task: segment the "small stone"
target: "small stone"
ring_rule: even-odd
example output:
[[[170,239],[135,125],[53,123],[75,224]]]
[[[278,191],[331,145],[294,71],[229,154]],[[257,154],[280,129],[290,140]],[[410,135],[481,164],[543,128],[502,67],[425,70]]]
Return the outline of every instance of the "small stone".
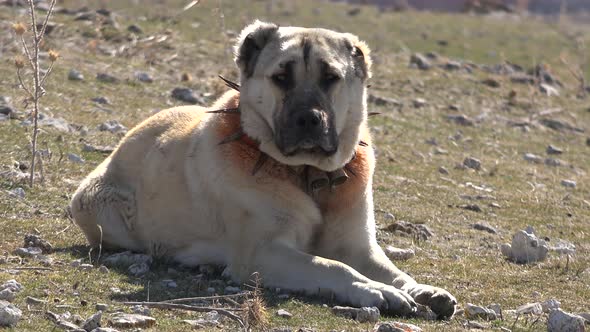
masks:
[[[168,288],[175,288],[177,287],[177,283],[174,281],[170,279],[165,279],[161,281],[162,286]]]
[[[98,73],[96,77],[97,80],[104,83],[118,83],[119,81],[119,79],[112,75],[107,73]]]
[[[475,123],[474,120],[473,120],[467,116],[462,114],[458,115],[448,115],[447,118],[448,120],[456,123],[457,124],[464,126],[474,126]]]
[[[75,268],[79,267],[82,263],[82,259],[78,259],[71,261],[70,264],[71,267]]]
[[[116,313],[111,316],[109,320],[109,324],[114,327],[119,328],[148,328],[153,326],[156,324],[156,320],[152,317],[136,314]]]
[[[132,24],[127,27],[127,29],[128,31],[136,34],[142,34],[143,32],[143,31],[139,26],[135,24]]]
[[[82,328],[86,331],[91,331],[99,327],[101,327],[102,311],[98,311],[98,312],[89,317],[82,325]]]
[[[517,308],[516,309],[516,313],[520,315],[526,314],[539,315],[543,313],[543,310],[541,305],[542,304],[534,302],[536,303],[530,303],[522,305]]]
[[[462,67],[461,63],[456,61],[447,61],[443,66],[444,69],[451,71],[455,71],[461,69]]]
[[[332,308],[333,314],[347,318],[353,319],[361,323],[370,322],[374,323],[378,321],[380,317],[380,313],[378,307],[364,307],[360,308],[346,307],[336,306]]]
[[[373,329],[374,332],[422,332],[421,328],[417,326],[412,324],[393,321],[389,321],[387,322],[383,322],[377,323]]]
[[[576,251],[576,246],[572,243],[571,242],[559,239],[556,242],[549,246],[549,250],[550,250],[560,255],[574,255]]]
[[[115,134],[116,133],[125,133],[127,132],[127,128],[116,120],[109,120],[99,125],[98,130],[101,131],[107,131]]]
[[[102,96],[98,96],[100,97],[95,97],[90,100],[98,104],[105,105],[109,105],[111,104],[110,100],[106,97]]]
[[[38,235],[34,234],[26,234],[24,238],[24,247],[37,247],[41,248],[43,253],[47,254],[52,252],[53,248],[50,242],[42,238]]]
[[[11,279],[7,281],[0,286],[0,290],[9,289],[14,292],[17,293],[24,289],[23,285],[22,285],[17,281],[13,279]]]
[[[395,220],[395,216],[394,215],[390,213],[386,213],[384,219],[385,217],[385,220],[389,221],[393,221]]]
[[[497,80],[492,78],[488,78],[483,80],[482,79],[482,84],[493,88],[497,88],[501,86],[500,82]]]
[[[69,73],[68,74],[68,79],[74,81],[83,81],[84,79],[84,77],[82,73],[75,69],[70,69]]]
[[[526,153],[523,155],[523,159],[529,162],[538,164],[542,164],[543,162],[543,158],[532,153]]]
[[[531,227],[526,230],[520,231],[514,234],[511,245],[506,244],[501,246],[502,253],[511,260],[517,263],[531,263],[544,260],[546,257],[549,250],[544,240],[537,238]]]
[[[423,70],[427,70],[431,68],[430,60],[421,54],[417,53],[416,53],[412,55],[411,54],[410,62],[410,66],[415,66],[420,69]]]
[[[22,199],[24,199],[26,194],[23,188],[22,187],[19,187],[12,189],[8,192],[10,196],[15,197]]]
[[[135,305],[130,308],[133,313],[147,316],[151,316],[151,312],[150,308],[142,306],[143,305]]]
[[[80,264],[77,268],[82,271],[90,271],[95,267],[91,264]]]
[[[497,229],[496,229],[487,223],[488,222],[481,221],[471,225],[471,227],[477,230],[483,231],[487,232],[491,234],[496,234],[498,233]]]
[[[28,247],[26,248],[19,248],[14,251],[14,255],[15,254],[21,257],[34,257],[38,255],[42,254],[42,249],[38,247]]]
[[[434,150],[434,154],[439,155],[446,155],[448,154],[448,150],[443,149],[438,147],[437,146]]]
[[[11,302],[16,298],[16,292],[9,288],[7,288],[0,291],[0,300]]]
[[[546,153],[552,155],[559,155],[563,153],[563,150],[560,148],[553,145],[549,145],[546,150]]]
[[[480,170],[481,168],[481,162],[480,160],[473,157],[466,157],[463,162],[463,165],[469,168],[476,170]]]
[[[558,300],[554,299],[548,299],[540,304],[544,313],[548,313],[554,310],[555,310],[559,309],[561,304]]]
[[[438,169],[438,172],[444,175],[448,175],[449,173],[448,169],[442,166],[441,165]]]
[[[98,268],[99,273],[104,274],[108,274],[110,272],[108,268],[106,266],[102,265]]]
[[[387,231],[408,235],[419,238],[421,240],[427,240],[434,235],[430,228],[424,224],[416,224],[401,220],[387,226],[385,229]]]
[[[487,307],[492,310],[496,313],[497,317],[501,317],[502,316],[502,312],[501,305],[499,304],[492,304]]]
[[[241,290],[239,287],[230,286],[226,286],[224,292],[226,294],[236,294],[242,291]]]
[[[555,88],[550,85],[543,83],[542,82],[539,86],[539,90],[544,94],[547,96],[551,97],[552,96],[559,96],[559,91]]]
[[[481,323],[474,321],[468,321],[464,324],[466,328],[471,329],[486,329],[489,327]]]
[[[561,160],[553,158],[546,158],[544,163],[548,166],[557,167],[564,165],[564,161],[563,163]]]
[[[398,261],[402,261],[407,260],[415,256],[415,254],[414,250],[409,248],[407,249],[396,248],[392,246],[388,246],[385,248],[385,252],[388,258],[392,260]]]
[[[204,103],[203,99],[196,95],[195,94],[193,90],[188,88],[182,88],[178,87],[180,88],[174,88],[172,92],[171,93],[172,98],[189,103],[194,104],[204,104]]]
[[[276,312],[277,316],[278,316],[282,318],[291,318],[293,315],[287,311],[283,309],[280,309]]]
[[[371,103],[375,104],[377,106],[387,106],[392,107],[396,106],[397,107],[402,106],[401,102],[395,99],[376,95],[372,94],[369,94],[368,98],[368,102]]]
[[[11,327],[15,326],[22,317],[22,311],[18,308],[12,304],[6,301],[0,300],[0,326],[4,326]]]
[[[73,153],[69,153],[67,154],[68,160],[69,160],[74,163],[80,164],[84,164],[85,162],[85,160],[81,157],[78,155]]]
[[[110,305],[102,303],[98,303],[95,305],[95,309],[98,311],[103,311],[103,312],[108,310],[109,306]]]
[[[104,327],[100,327],[90,331],[93,332],[119,332],[119,330],[113,329],[114,328]]]
[[[207,294],[214,294],[216,291],[216,289],[212,287],[208,287],[206,290]]]
[[[457,205],[457,207],[462,209],[471,211],[480,213],[483,212],[483,211],[479,205],[475,204],[460,204],[462,205]]]
[[[143,263],[136,263],[129,266],[128,271],[131,275],[135,276],[139,276],[144,275],[150,271],[150,267],[147,263],[141,262]]]
[[[452,104],[448,106],[448,109],[454,111],[458,111],[460,110],[460,106],[456,104]]]
[[[496,313],[491,309],[469,303],[467,303],[465,309],[465,315],[468,319],[477,318],[483,319],[486,320],[495,320],[497,317]]]
[[[153,79],[149,73],[143,72],[136,72],[135,74],[135,78],[141,82],[148,83],[152,83],[153,81]]]
[[[585,331],[585,319],[579,316],[565,312],[560,309],[550,311],[547,327],[548,332],[581,332]]]
[[[425,99],[421,98],[415,98],[412,102],[413,106],[416,108],[420,108],[426,105],[427,103],[427,101]]]
[[[572,180],[569,180],[565,179],[561,181],[561,185],[568,188],[576,188],[576,181]]]

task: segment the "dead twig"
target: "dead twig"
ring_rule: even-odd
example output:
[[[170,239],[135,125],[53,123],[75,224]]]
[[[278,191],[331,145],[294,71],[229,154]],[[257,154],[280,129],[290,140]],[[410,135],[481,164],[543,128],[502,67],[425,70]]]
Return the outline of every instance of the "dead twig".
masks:
[[[198,312],[205,312],[216,311],[220,314],[229,318],[239,323],[241,327],[245,328],[245,323],[241,318],[230,311],[241,311],[244,309],[232,308],[227,308],[205,307],[194,306],[182,304],[178,304],[162,302],[122,302],[119,304],[132,306],[135,305],[140,305],[146,307],[161,309],[182,310]]]
[[[250,291],[246,291],[237,294],[219,295],[214,296],[196,297],[183,298],[173,299],[162,301],[160,302],[167,303],[180,303],[184,302],[203,301],[215,300],[220,299],[235,298],[246,297],[252,293]]]
[[[51,268],[47,267],[8,267],[5,269],[2,270],[25,270],[42,271],[55,271]]]

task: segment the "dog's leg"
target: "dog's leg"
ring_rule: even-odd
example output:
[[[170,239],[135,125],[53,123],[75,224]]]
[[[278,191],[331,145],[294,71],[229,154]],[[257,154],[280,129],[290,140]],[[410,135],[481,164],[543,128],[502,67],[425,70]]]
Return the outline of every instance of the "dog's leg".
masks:
[[[355,306],[375,306],[386,312],[398,315],[408,315],[415,311],[416,304],[408,294],[390,285],[374,281],[369,279],[349,266],[340,262],[307,254],[282,243],[276,242],[257,248],[251,267],[247,267],[252,273],[252,268],[262,275],[262,281],[266,287],[277,287],[297,291],[303,291],[308,294],[315,294],[327,292],[331,292],[338,301],[349,303]],[[237,266],[233,266],[232,271],[240,268]]]
[[[418,283],[411,277],[397,268],[387,257],[376,241],[374,215],[372,207],[372,196],[369,191],[364,201],[359,202],[357,206],[342,213],[338,219],[329,222],[320,242],[319,254],[346,263],[370,279],[393,286],[410,294],[415,301],[421,304],[429,306],[440,318],[450,318],[455,312],[456,299],[444,289]]]

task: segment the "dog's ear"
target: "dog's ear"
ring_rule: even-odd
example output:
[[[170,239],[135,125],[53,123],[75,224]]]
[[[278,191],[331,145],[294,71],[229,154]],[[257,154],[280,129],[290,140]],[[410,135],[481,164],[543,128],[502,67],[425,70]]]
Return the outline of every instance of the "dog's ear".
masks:
[[[271,23],[267,23],[256,20],[256,21],[245,28],[241,32],[235,47],[235,62],[246,77],[249,77],[253,74],[257,59],[261,51],[278,29],[277,25]]]
[[[370,57],[370,50],[368,46],[365,42],[360,40],[357,36],[348,33],[348,43],[347,47],[351,54],[355,67],[355,72],[357,76],[364,80],[370,78],[372,74],[371,71],[372,61]]]

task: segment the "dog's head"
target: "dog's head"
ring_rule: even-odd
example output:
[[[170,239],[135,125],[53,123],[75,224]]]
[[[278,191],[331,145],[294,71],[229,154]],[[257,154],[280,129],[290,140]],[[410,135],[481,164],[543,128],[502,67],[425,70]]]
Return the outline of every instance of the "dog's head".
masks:
[[[351,159],[358,141],[361,127],[366,125],[366,81],[370,76],[369,48],[354,35],[323,29],[310,29],[294,27],[279,27],[273,24],[257,21],[243,29],[235,48],[236,62],[241,72],[240,102],[242,126],[246,134],[260,142],[260,149],[279,162],[289,165],[310,165],[330,172],[341,167]]]

